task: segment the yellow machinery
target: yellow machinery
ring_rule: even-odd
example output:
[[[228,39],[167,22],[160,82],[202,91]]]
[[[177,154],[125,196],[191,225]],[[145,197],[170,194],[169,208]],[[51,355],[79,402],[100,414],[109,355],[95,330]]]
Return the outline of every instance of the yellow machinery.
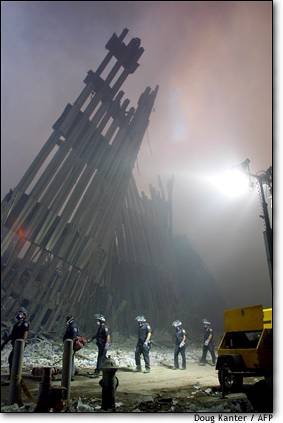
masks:
[[[241,388],[244,376],[264,376],[267,378],[272,378],[273,353],[272,330],[272,308],[265,308],[261,305],[255,305],[257,306],[224,310],[224,335],[221,340],[218,349],[218,357],[216,365],[221,386],[227,389],[237,389]]]

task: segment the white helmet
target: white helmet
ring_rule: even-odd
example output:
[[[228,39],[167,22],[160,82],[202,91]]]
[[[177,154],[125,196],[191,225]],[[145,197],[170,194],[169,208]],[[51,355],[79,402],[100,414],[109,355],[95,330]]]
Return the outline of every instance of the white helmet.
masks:
[[[134,319],[138,322],[141,323],[146,322],[146,320],[144,316],[143,315],[139,315]]]
[[[95,316],[97,321],[98,319],[99,321],[105,323],[103,322],[107,322],[106,321],[105,317],[101,314],[96,314]]]
[[[182,322],[178,320],[175,320],[172,324],[173,327],[177,327],[182,326]]]
[[[16,315],[16,319],[19,320],[27,318],[27,312],[25,308],[24,307],[20,307],[17,312]]]
[[[18,310],[18,313],[23,313],[25,316],[26,318],[28,314],[26,309],[22,306],[22,308],[21,306]]]
[[[207,319],[203,319],[202,321],[203,325],[211,325],[211,321],[210,323]]]

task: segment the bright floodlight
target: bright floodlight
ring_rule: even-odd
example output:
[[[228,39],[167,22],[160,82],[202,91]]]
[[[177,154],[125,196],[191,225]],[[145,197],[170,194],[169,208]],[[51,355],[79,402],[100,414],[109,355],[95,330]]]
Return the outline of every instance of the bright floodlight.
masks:
[[[216,185],[219,190],[226,195],[230,197],[237,197],[246,193],[249,189],[249,180],[247,175],[237,169],[233,169],[225,172],[221,175],[214,176],[212,179],[213,184]]]

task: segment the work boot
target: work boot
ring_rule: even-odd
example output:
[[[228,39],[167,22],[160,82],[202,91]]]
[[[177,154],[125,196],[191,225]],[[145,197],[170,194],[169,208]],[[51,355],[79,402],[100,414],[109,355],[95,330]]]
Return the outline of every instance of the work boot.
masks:
[[[136,368],[136,372],[141,372],[142,370],[140,366],[137,366]]]
[[[150,373],[150,368],[146,368],[144,372],[145,373]]]
[[[178,370],[180,368],[178,367],[173,367],[172,370]]]

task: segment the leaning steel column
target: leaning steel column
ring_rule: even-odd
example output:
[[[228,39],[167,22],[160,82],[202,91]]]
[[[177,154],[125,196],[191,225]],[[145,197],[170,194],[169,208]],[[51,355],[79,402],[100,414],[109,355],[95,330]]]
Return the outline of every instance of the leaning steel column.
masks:
[[[15,403],[22,405],[21,390],[21,385],[20,385],[22,374],[22,367],[24,347],[25,341],[22,339],[17,339],[15,342],[13,357],[11,373],[11,378],[9,388],[9,404],[11,405]]]
[[[72,364],[73,344],[73,340],[71,339],[66,339],[64,342],[63,362],[62,371],[62,377],[61,386],[67,389],[64,392],[64,399],[65,399],[69,401],[70,397],[70,387],[72,368]]]

